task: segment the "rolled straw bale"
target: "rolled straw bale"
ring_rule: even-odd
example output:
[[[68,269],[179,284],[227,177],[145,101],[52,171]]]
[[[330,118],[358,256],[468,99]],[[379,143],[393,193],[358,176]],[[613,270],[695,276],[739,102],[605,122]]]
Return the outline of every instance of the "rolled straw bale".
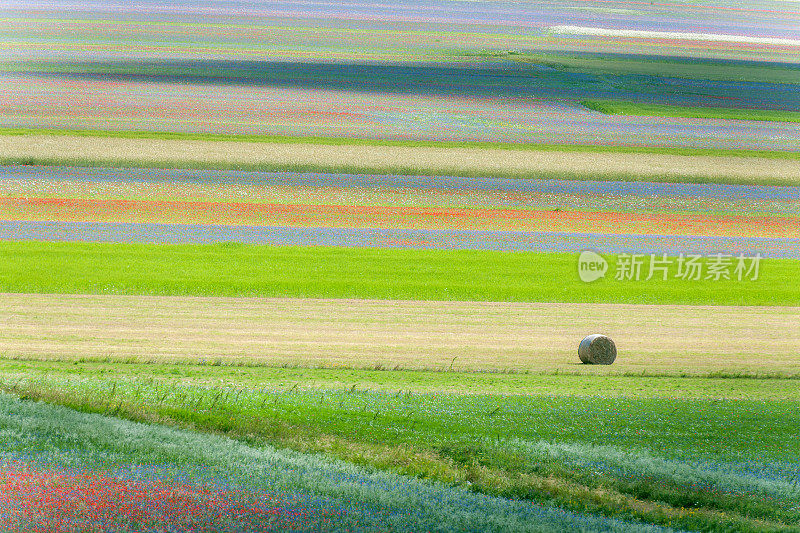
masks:
[[[601,334],[593,334],[584,338],[579,344],[578,353],[580,360],[585,364],[601,364],[608,365],[613,363],[616,359],[617,351],[615,344],[609,337]]]

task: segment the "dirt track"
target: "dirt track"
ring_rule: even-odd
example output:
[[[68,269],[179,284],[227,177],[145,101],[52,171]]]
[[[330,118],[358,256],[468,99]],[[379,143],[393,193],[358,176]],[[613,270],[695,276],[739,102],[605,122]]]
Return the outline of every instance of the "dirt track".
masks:
[[[544,371],[705,373],[710,372],[771,372],[796,373],[800,367],[800,307],[744,307],[672,306],[335,300],[0,294],[0,353],[4,357],[48,359],[109,358],[113,359],[257,362],[261,364],[401,368]],[[612,367],[586,367],[577,363],[576,346],[584,334],[603,332],[615,339],[621,355]]]
[[[141,164],[172,162],[186,164],[318,165],[359,167],[377,169],[403,168],[433,174],[452,174],[476,172],[518,174],[551,173],[566,174],[573,173],[577,176],[622,174],[639,177],[688,176],[750,181],[767,180],[791,184],[800,183],[800,161],[731,157],[622,153],[592,153],[474,148],[405,147],[397,146],[336,146],[307,144],[182,140],[104,138],[37,135],[0,136],[0,158],[23,158],[86,159],[96,161],[133,161]]]

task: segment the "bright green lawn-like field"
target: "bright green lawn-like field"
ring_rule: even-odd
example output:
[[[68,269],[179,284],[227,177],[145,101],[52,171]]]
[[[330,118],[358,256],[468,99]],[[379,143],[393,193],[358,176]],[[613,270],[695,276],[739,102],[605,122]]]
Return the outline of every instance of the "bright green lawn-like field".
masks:
[[[648,103],[608,100],[583,100],[581,104],[589,109],[611,115],[630,115],[691,118],[703,118],[733,120],[767,121],[774,122],[800,122],[800,112],[795,111],[760,109],[751,109],[716,107],[689,107]]]
[[[800,300],[800,259],[763,259],[758,280],[688,280],[656,277],[649,281],[618,281],[613,279],[616,256],[607,256],[610,265],[607,277],[587,285],[577,275],[577,254],[555,253],[317,247],[281,247],[227,243],[211,245],[182,244],[178,245],[18,241],[0,242],[0,292],[241,296],[274,296],[328,298],[372,298],[376,299],[582,302],[729,305],[797,305]]]

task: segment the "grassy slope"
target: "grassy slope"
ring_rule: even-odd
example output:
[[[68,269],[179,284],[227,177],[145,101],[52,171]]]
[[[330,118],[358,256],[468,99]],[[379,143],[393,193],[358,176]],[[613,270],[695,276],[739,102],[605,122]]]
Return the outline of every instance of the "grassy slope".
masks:
[[[132,139],[152,139],[253,142],[295,144],[314,144],[334,146],[383,146],[494,149],[532,151],[549,151],[591,153],[646,153],[691,156],[749,157],[775,159],[800,160],[800,152],[714,148],[694,148],[647,146],[601,145],[497,142],[463,141],[431,141],[376,139],[352,137],[327,137],[237,134],[112,130],[37,128],[21,128],[0,128],[0,135],[10,136],[29,135],[104,137]]]
[[[234,244],[188,245],[22,242],[0,242],[0,292],[262,296],[444,300],[602,302],[727,305],[796,305],[800,299],[800,260],[763,260],[758,281],[687,281],[678,279],[620,282],[610,278],[587,284],[578,280],[576,254],[554,254],[460,250],[431,250],[313,247],[278,247]],[[615,258],[610,256],[609,277],[613,276]]]
[[[550,501],[574,511],[598,513],[687,529],[753,531],[781,530],[800,519],[796,508],[797,494],[770,465],[774,461],[793,461],[798,437],[794,429],[797,400],[748,399],[724,399],[744,380],[713,386],[721,397],[713,399],[662,398],[658,387],[635,397],[609,398],[582,390],[581,384],[559,376],[552,393],[518,396],[430,394],[352,390],[263,389],[263,384],[241,390],[236,372],[231,370],[224,386],[201,387],[181,380],[136,380],[142,369],[122,366],[100,379],[97,366],[75,367],[74,374],[62,365],[57,373],[43,378],[32,372],[28,380],[4,373],[2,388],[25,397],[44,400],[92,412],[109,413],[136,420],[155,421],[224,434],[253,443],[269,443],[306,452],[324,452],[340,458],[380,469],[468,486],[478,492],[537,501]],[[774,380],[751,380],[747,386],[767,394]],[[764,478],[755,478],[740,462],[751,461],[749,468],[760,468]],[[731,424],[730,420],[746,420],[747,424]],[[408,383],[401,375],[397,386]]]
[[[630,115],[691,118],[707,118],[731,120],[745,120],[783,122],[800,122],[800,112],[792,111],[714,107],[689,107],[625,101],[605,100],[585,100],[580,103],[589,109],[602,113],[613,115]]]

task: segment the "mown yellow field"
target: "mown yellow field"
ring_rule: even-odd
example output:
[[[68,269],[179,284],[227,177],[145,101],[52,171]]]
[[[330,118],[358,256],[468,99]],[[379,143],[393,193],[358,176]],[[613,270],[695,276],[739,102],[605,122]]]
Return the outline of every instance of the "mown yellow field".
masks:
[[[109,138],[92,137],[33,135],[0,136],[0,159],[88,160],[110,164],[121,161],[149,165],[154,163],[184,165],[242,165],[336,167],[392,172],[400,169],[433,175],[444,174],[505,174],[511,176],[542,174],[574,175],[578,177],[626,176],[642,178],[674,177],[678,178],[719,179],[792,184],[800,183],[800,161],[792,160],[718,156],[687,156],[663,154],[569,152],[485,148],[336,145],[225,141]]]
[[[704,306],[403,301],[75,295],[5,294],[0,295],[0,348],[3,358],[216,362],[325,367],[383,368],[594,373],[636,372],[703,375],[709,373],[796,374],[800,365],[800,307],[738,307]],[[575,350],[583,336],[596,332],[608,334],[616,341],[619,351],[617,362],[609,367],[581,366]]]

